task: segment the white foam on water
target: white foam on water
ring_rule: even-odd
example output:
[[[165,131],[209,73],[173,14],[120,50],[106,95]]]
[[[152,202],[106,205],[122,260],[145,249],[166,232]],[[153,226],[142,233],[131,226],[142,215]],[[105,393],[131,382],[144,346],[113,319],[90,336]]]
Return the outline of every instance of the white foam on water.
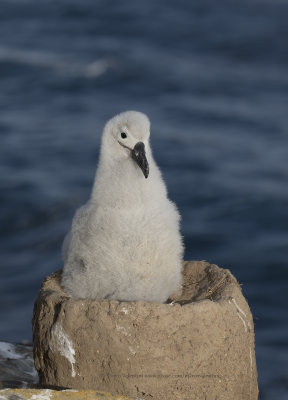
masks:
[[[17,351],[14,345],[10,343],[2,342],[0,342],[0,356],[1,358],[14,359],[22,359],[24,355],[18,354],[17,355]]]

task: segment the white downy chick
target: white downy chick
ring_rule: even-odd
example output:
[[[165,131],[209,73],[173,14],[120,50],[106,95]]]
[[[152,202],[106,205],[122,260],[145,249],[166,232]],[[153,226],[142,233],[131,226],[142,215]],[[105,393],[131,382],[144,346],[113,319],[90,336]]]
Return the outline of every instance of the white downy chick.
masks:
[[[150,121],[145,114],[134,111],[127,111],[116,116],[107,122],[103,132],[99,163],[90,200],[75,213],[71,229],[63,243],[64,268],[62,278],[62,285],[66,292],[75,298],[112,299],[122,301],[132,301],[165,302],[172,293],[180,288],[182,277],[181,272],[182,268],[183,246],[179,228],[180,216],[175,205],[167,197],[167,190],[159,170],[152,156],[149,140],[150,132]]]

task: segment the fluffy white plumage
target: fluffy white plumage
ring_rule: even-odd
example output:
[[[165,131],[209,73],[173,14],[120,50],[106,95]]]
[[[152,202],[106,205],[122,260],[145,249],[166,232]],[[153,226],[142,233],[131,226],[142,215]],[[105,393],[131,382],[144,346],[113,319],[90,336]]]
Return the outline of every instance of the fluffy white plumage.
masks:
[[[167,197],[167,191],[159,170],[152,156],[149,140],[150,130],[150,121],[145,114],[134,111],[127,111],[116,116],[107,122],[103,132],[99,163],[90,200],[75,213],[71,229],[63,243],[64,268],[62,278],[62,285],[68,294],[78,298],[113,299],[123,301],[141,300],[155,302],[165,302],[170,295],[180,287],[183,251],[182,239],[179,232],[179,223],[180,217],[175,205]]]

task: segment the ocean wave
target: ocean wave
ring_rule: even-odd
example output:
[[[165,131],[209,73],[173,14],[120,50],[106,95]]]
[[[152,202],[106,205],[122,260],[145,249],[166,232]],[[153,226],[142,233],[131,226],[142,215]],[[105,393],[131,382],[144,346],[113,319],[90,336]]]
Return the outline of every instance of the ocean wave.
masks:
[[[104,75],[111,65],[108,59],[100,58],[91,62],[84,63],[80,63],[73,60],[62,58],[56,54],[46,53],[38,51],[7,48],[2,47],[0,50],[0,63],[7,63],[7,62],[21,65],[25,65],[38,68],[47,68],[61,74],[77,76],[81,76],[89,79]]]

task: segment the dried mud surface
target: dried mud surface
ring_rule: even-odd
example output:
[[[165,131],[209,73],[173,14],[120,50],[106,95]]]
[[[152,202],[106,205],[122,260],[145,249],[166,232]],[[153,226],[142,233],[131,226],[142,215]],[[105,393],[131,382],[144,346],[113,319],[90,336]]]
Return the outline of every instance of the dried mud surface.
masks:
[[[255,358],[253,319],[248,305],[242,294],[240,286],[229,271],[203,261],[199,262],[184,262],[182,288],[169,299],[166,304],[143,302],[124,302],[105,300],[92,300],[74,299],[66,295],[60,286],[61,270],[45,278],[35,304],[33,321],[34,343],[34,358],[41,384],[47,387],[102,390],[116,394],[147,399],[199,400],[208,398],[244,400],[254,400],[258,397],[257,374]]]

